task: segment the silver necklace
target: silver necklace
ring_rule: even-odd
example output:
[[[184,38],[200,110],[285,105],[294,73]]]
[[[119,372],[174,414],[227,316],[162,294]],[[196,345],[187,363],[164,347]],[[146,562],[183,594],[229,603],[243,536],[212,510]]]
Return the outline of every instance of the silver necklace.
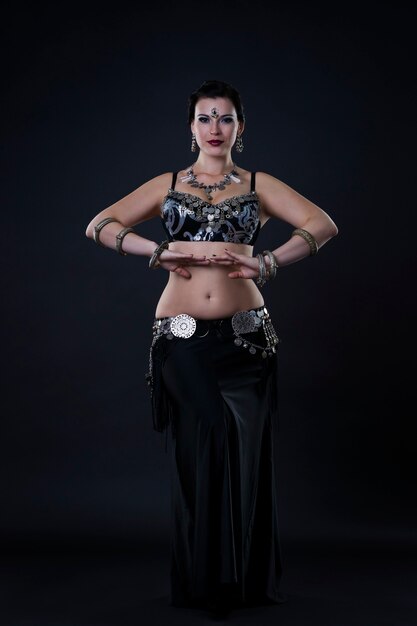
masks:
[[[242,180],[238,177],[238,173],[235,168],[235,166],[233,163],[233,168],[230,172],[223,175],[223,180],[212,184],[207,185],[197,180],[197,177],[194,173],[193,168],[195,164],[193,164],[187,172],[185,176],[180,177],[181,182],[187,183],[192,187],[197,188],[204,189],[207,196],[208,200],[213,200],[212,192],[218,190],[224,190],[226,185],[230,185],[232,181],[238,183]]]

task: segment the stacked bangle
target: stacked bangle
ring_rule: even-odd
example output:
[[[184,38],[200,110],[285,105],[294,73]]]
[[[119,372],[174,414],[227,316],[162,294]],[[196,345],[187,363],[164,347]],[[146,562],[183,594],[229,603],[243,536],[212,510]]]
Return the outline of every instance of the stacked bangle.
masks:
[[[265,250],[261,253],[257,254],[257,258],[259,263],[259,274],[256,282],[258,286],[263,287],[267,281],[275,278],[278,266],[276,258],[271,251]],[[268,256],[270,261],[269,269],[266,266],[264,256]]]
[[[308,244],[310,248],[310,256],[313,255],[317,254],[318,250],[318,245],[316,240],[313,235],[306,230],[304,229],[298,228],[293,231],[291,236],[298,235],[302,237]]]
[[[169,244],[169,240],[164,240],[164,241],[160,243],[156,249],[154,251],[150,259],[149,264],[149,268],[152,269],[157,269],[159,266],[159,257],[164,250],[168,248]]]
[[[261,255],[266,255],[269,257],[270,263],[269,269],[268,280],[273,280],[276,276],[276,274],[278,266],[277,260],[273,253],[272,252],[268,250],[264,250]]]
[[[262,253],[258,253],[257,256],[258,261],[259,265],[259,274],[256,280],[257,285],[261,287],[263,287],[267,280],[268,280],[265,261],[264,259],[264,255]]]
[[[106,247],[101,243],[100,238],[100,233],[103,227],[112,222],[118,222],[118,220],[112,217],[109,217],[102,220],[94,226],[94,239],[95,243],[104,247]]]
[[[129,227],[126,227],[121,230],[116,236],[116,249],[119,254],[126,256],[127,254],[124,250],[123,252],[122,246],[123,240],[126,235],[131,232],[135,232],[133,228]]]

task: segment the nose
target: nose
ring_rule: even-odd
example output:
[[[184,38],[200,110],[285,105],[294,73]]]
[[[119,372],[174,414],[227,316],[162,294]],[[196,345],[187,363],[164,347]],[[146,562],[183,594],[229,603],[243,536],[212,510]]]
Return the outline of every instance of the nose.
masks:
[[[219,133],[219,128],[217,120],[211,120],[210,134],[214,135],[218,135]]]

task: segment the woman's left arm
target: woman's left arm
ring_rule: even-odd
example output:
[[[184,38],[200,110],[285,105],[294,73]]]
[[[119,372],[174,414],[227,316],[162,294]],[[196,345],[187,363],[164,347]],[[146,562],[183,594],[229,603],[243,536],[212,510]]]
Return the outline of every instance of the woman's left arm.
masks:
[[[274,217],[289,223],[296,229],[302,229],[308,232],[315,240],[319,249],[332,238],[338,234],[338,228],[332,219],[324,210],[278,179],[266,173],[260,172],[256,176],[257,186],[257,191],[261,206],[261,220],[265,223],[269,218]],[[310,255],[311,250],[307,241],[299,235],[295,235],[271,252],[276,256],[279,265],[284,266]]]
[[[259,171],[256,176],[257,194],[260,200],[262,225],[269,219],[274,217],[286,222],[296,228],[307,232],[307,238],[296,234],[272,251],[280,267],[296,262],[310,255],[316,242],[317,250],[339,233],[335,223],[325,211],[293,189],[273,176]],[[215,263],[228,265],[237,264],[240,268],[228,274],[230,278],[253,278],[258,276],[259,266],[257,259],[225,250],[225,254],[215,260]],[[270,265],[269,256],[265,256],[265,264],[268,269]],[[308,243],[308,233],[313,238]]]

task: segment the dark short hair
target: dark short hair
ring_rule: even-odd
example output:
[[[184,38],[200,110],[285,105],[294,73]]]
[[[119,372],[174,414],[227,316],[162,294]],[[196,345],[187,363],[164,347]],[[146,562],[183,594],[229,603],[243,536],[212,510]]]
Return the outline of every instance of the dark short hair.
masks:
[[[201,99],[206,98],[227,98],[231,100],[236,110],[238,120],[241,122],[245,121],[243,106],[239,92],[231,84],[217,80],[207,80],[200,85],[189,97],[188,102],[188,122],[190,123],[194,120],[196,103]]]

